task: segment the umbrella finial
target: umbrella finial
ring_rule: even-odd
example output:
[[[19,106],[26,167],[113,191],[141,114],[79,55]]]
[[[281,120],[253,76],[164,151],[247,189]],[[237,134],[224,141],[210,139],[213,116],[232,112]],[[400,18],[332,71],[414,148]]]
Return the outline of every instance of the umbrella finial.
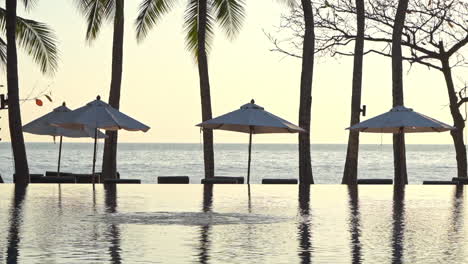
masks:
[[[62,106],[66,106],[66,103],[64,102],[63,101]]]
[[[99,94],[97,97],[97,100],[100,100],[101,98]]]
[[[253,98],[250,103],[253,104],[255,103],[255,100]]]

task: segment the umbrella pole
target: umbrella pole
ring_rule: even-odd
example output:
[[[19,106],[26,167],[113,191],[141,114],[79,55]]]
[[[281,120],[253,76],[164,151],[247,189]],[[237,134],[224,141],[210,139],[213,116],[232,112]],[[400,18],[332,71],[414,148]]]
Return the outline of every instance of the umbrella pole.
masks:
[[[97,139],[97,128],[95,128],[94,144],[94,148],[93,161],[92,173],[91,177],[92,177],[93,190],[95,190],[95,171],[96,155]]]
[[[249,140],[248,157],[248,169],[247,180],[247,184],[250,184],[250,173],[251,157],[251,153],[252,137],[252,129],[253,131],[252,127],[250,127]]]
[[[60,176],[60,169],[61,159],[62,143],[63,136],[60,136],[59,151],[58,161],[57,176]]]

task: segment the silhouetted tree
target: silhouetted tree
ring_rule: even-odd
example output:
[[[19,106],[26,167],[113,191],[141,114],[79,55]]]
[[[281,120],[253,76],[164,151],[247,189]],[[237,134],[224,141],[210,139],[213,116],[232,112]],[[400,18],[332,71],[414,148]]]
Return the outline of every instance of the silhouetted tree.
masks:
[[[354,50],[354,60],[353,69],[352,88],[351,111],[350,127],[351,126],[360,122],[361,104],[362,76],[364,44],[364,36],[365,24],[364,11],[365,9],[363,0],[355,0],[356,10],[356,38]],[[346,158],[342,182],[344,184],[357,184],[358,161],[359,141],[359,132],[357,131],[350,130],[349,133]]]
[[[402,58],[412,64],[416,63],[442,72],[445,80],[450,104],[450,110],[456,130],[451,131],[456,153],[458,177],[467,177],[467,163],[466,150],[463,138],[465,123],[459,108],[468,100],[463,93],[465,89],[456,89],[453,78],[453,69],[458,66],[464,66],[468,64],[463,54],[462,50],[468,42],[468,27],[465,20],[468,15],[468,5],[462,1],[431,1],[415,0],[410,2],[406,15],[406,21],[403,27],[403,36],[401,43],[405,49]],[[316,34],[316,52],[323,52],[332,55],[355,55],[346,47],[356,39],[354,16],[357,8],[348,1],[337,0],[335,1],[316,1],[316,18],[315,22]],[[365,5],[365,15],[366,23],[364,39],[373,43],[365,50],[364,54],[376,53],[388,57],[392,57],[391,51],[392,35],[397,4],[397,0],[378,0],[369,2]],[[293,56],[297,56],[295,52],[298,42],[302,41],[302,36],[293,31],[292,36],[286,43],[276,42],[277,50]],[[282,27],[289,29],[303,26],[300,18],[292,14],[283,18]],[[289,43],[293,45],[284,46]]]
[[[313,68],[314,64],[315,44],[316,37],[315,32],[314,12],[312,4],[310,0],[301,0],[301,5],[297,6],[294,1],[289,0],[285,1],[291,8],[291,16],[298,20],[287,20],[282,27],[292,29],[294,37],[300,36],[300,41],[294,44],[295,48],[301,52],[301,56],[291,53],[279,48],[277,39],[270,34],[266,34],[275,45],[277,49],[273,49],[273,51],[280,51],[294,57],[301,58],[302,62],[301,74],[300,91],[299,126],[307,131],[304,133],[299,133],[298,138],[299,152],[299,178],[301,184],[314,184],[311,158],[310,133],[312,94]]]
[[[403,80],[403,63],[401,44],[403,29],[408,6],[408,0],[399,0],[394,22],[392,37],[392,88],[393,106],[404,106]],[[403,185],[407,183],[406,157],[405,148],[405,140],[403,131],[399,131],[401,132],[393,135],[394,168],[394,185]]]
[[[218,22],[229,38],[235,37],[240,30],[245,13],[244,6],[244,0],[188,0],[184,18],[184,26],[186,33],[186,44],[188,49],[194,54],[198,64],[202,114],[202,122],[212,118],[210,86],[207,56],[207,51],[210,46],[213,34],[213,29],[215,22]],[[136,21],[137,33],[137,39],[142,40],[156,24],[163,14],[167,13],[175,4],[176,0],[144,0],[140,5],[138,17]],[[214,177],[214,165],[213,134],[211,129],[203,130],[205,178]]]
[[[102,25],[104,21],[109,20],[113,21],[113,35],[112,58],[111,85],[110,83],[109,104],[114,108],[119,109],[120,103],[123,61],[124,24],[124,0],[76,0],[77,5],[87,20],[87,26],[86,39],[91,42],[96,39],[100,31]],[[103,178],[117,178],[117,151],[118,131],[106,131],[107,138],[105,140],[105,144],[103,156],[102,170]]]
[[[43,72],[52,72],[56,69],[57,63],[57,54],[55,44],[55,39],[52,32],[48,27],[41,23],[17,17],[17,0],[6,0],[6,10],[0,9],[0,23],[1,27],[6,33],[6,43],[0,39],[0,56],[2,61],[7,61],[8,110],[10,135],[15,169],[14,182],[20,184],[25,184],[29,183],[29,171],[22,129],[21,113],[19,101],[19,92],[18,69],[17,48],[16,41],[19,40],[21,46],[25,47],[27,51],[40,66]],[[31,4],[29,0],[22,1],[26,7]]]
[[[313,68],[314,62],[315,37],[314,28],[314,19],[312,6],[310,0],[301,0],[304,23],[304,37],[302,55],[302,65],[300,89],[299,126],[307,131],[306,133],[299,133],[299,176],[301,184],[314,184],[312,169],[310,149],[310,129],[311,115],[312,93]]]

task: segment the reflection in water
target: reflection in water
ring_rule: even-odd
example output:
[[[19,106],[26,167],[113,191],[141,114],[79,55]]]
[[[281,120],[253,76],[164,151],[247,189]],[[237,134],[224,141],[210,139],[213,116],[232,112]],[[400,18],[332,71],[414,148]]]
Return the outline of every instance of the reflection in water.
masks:
[[[405,186],[394,185],[393,200],[393,225],[392,248],[392,263],[397,263],[395,264],[403,263],[404,236],[405,222],[404,216],[405,208],[404,204],[405,192]]]
[[[349,222],[350,226],[349,228],[351,235],[351,247],[352,263],[357,264],[362,262],[361,249],[361,243],[360,239],[361,235],[360,218],[359,208],[358,189],[358,185],[348,185],[349,204],[350,214]]]
[[[300,219],[298,229],[298,236],[300,241],[299,250],[299,257],[302,263],[306,264],[311,263],[311,251],[312,249],[310,235],[311,237],[310,224],[310,184],[299,184],[299,213],[302,219]]]
[[[251,199],[251,193],[250,184],[247,184],[248,188],[248,212],[250,213],[252,212]]]
[[[456,185],[452,203],[452,208],[451,212],[452,214],[449,220],[450,224],[448,231],[448,239],[449,243],[444,255],[448,257],[463,256],[465,243],[463,243],[464,233],[463,235],[464,229],[463,230],[464,224],[464,204],[463,206],[464,198],[464,185]],[[463,263],[463,259],[451,259],[451,261],[455,261],[459,263]],[[449,260],[445,261],[449,263]]]
[[[10,210],[10,224],[8,238],[7,263],[18,263],[19,252],[20,234],[19,236],[22,219],[22,214],[23,202],[26,195],[27,185],[19,185],[15,185],[13,200],[11,209]]]
[[[211,227],[208,221],[207,223],[201,226],[200,229],[201,234],[200,235],[200,244],[198,257],[199,263],[208,263],[209,259],[210,238],[209,238]],[[204,188],[203,195],[203,200],[202,209],[203,213],[209,213],[212,211],[213,191],[213,184],[204,184],[203,187]]]
[[[109,225],[108,234],[110,242],[109,252],[111,259],[111,263],[118,264],[122,263],[121,255],[120,254],[121,250],[120,241],[120,234],[119,227],[113,223]],[[106,212],[112,214],[117,212],[117,188],[116,184],[106,184],[105,191],[105,200]]]

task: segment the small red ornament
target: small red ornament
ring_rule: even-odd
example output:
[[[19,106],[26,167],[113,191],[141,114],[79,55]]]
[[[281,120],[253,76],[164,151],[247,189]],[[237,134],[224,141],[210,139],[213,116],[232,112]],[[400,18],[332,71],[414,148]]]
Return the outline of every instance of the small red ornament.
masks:
[[[43,106],[43,104],[42,100],[38,99],[35,99],[36,105],[41,106]]]

